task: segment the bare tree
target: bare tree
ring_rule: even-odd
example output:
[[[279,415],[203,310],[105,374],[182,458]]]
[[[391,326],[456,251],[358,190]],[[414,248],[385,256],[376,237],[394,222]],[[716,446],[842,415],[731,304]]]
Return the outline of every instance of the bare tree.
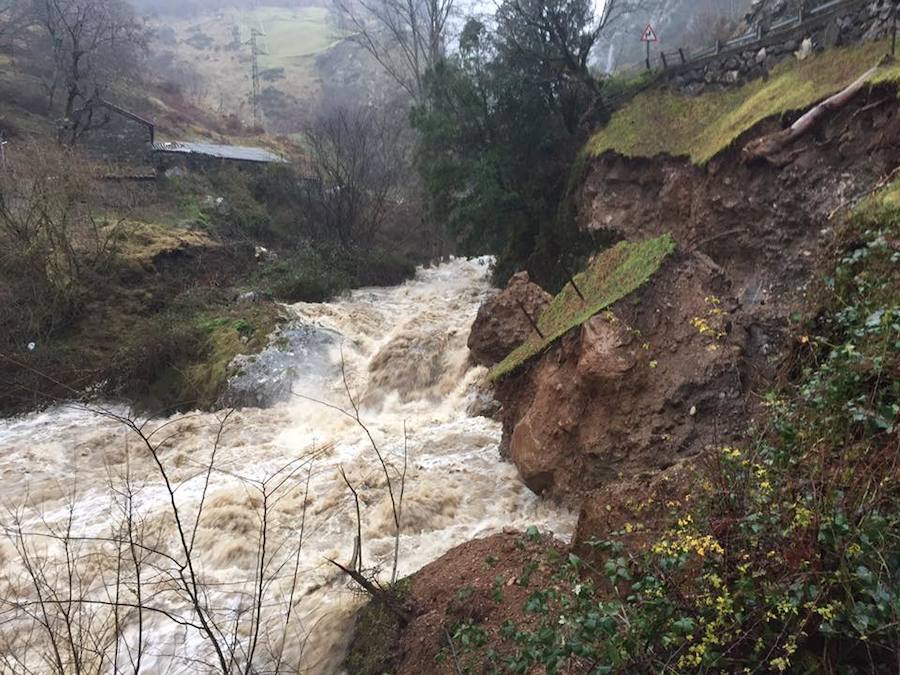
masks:
[[[449,23],[454,7],[454,0],[334,0],[344,28],[350,31],[352,40],[366,50],[416,103],[424,102],[424,74],[444,57]]]
[[[313,191],[311,215],[326,236],[335,236],[343,248],[348,250],[369,247],[400,199],[399,182],[405,163],[400,139],[402,131],[401,125],[381,113],[368,109],[351,110],[341,109],[314,123],[304,134],[308,155],[308,170],[319,189]]]
[[[408,435],[405,421],[403,427],[403,443],[402,468],[400,472],[388,462],[387,456],[362,418],[359,400],[353,393],[347,375],[343,349],[342,347],[340,364],[343,387],[349,403],[349,409],[294,392],[295,396],[324,406],[352,419],[365,435],[378,461],[385,483],[394,523],[394,546],[390,584],[395,584],[398,576],[403,507],[408,467]],[[378,578],[380,571],[377,567],[369,569],[365,566],[363,557],[362,514],[358,492],[343,470],[340,466],[341,477],[354,499],[356,523],[353,552],[349,566],[333,560],[328,561],[349,577],[376,601],[382,604],[404,624],[409,621],[409,614],[389,588],[382,585]]]
[[[74,150],[43,144],[25,142],[10,152],[8,162],[0,168],[0,238],[6,251],[16,256],[19,263],[30,268],[35,275],[46,275],[53,283],[64,286],[79,282],[90,271],[96,271],[108,263],[119,245],[125,218],[120,216],[113,223],[97,215],[102,210],[100,189],[94,167]]]
[[[77,305],[78,299],[97,277],[107,272],[116,258],[129,225],[128,218],[137,196],[128,186],[104,189],[96,177],[96,168],[73,149],[52,144],[24,141],[6,148],[6,162],[0,166],[0,285],[15,290],[5,307],[10,325],[4,337],[45,337],[70,318],[69,309]],[[114,202],[116,217],[108,216],[110,202]]]
[[[57,93],[62,89],[64,95],[63,114],[67,140],[74,143],[83,132],[99,122],[93,119],[94,105],[106,89],[135,73],[140,54],[146,47],[149,36],[148,30],[129,5],[122,0],[34,0],[33,11],[34,21],[42,30],[44,45],[50,64],[45,83],[49,107],[53,109]]]
[[[230,411],[220,418],[209,457],[190,478],[203,483],[198,504],[190,506],[179,500],[172,469],[162,457],[178,434],[168,432],[169,421],[152,428],[136,420],[108,410],[96,410],[101,415],[116,420],[132,430],[140,452],[156,469],[160,485],[168,499],[168,517],[151,526],[137,507],[139,489],[130,471],[109,481],[112,526],[108,532],[90,536],[78,535],[75,525],[75,492],[69,499],[68,516],[58,524],[28,514],[23,507],[9,512],[1,526],[18,555],[18,565],[5,565],[0,582],[0,661],[9,673],[53,672],[58,675],[139,671],[148,658],[150,624],[199,633],[207,648],[194,653],[166,653],[163,657],[191,671],[247,675],[261,671],[279,673],[289,669],[284,656],[297,602],[309,487],[313,461],[329,448],[321,448],[292,460],[260,479],[218,469],[217,452]],[[204,564],[198,538],[209,491],[216,476],[235,479],[248,490],[257,521],[255,562],[252,576],[222,589],[210,583],[203,571]],[[299,526],[279,536],[273,519],[280,502],[301,491],[303,503]],[[287,592],[276,593],[275,581],[287,580]]]

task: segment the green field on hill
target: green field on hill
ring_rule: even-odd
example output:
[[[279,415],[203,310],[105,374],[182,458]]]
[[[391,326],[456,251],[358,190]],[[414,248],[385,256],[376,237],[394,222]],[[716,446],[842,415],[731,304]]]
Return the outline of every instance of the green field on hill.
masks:
[[[259,66],[263,93],[268,92],[268,100],[278,107],[280,122],[301,117],[301,112],[314,109],[320,94],[321,82],[315,59],[342,39],[325,7],[274,7],[265,5],[246,10],[230,9],[193,18],[177,20],[166,25],[175,31],[175,44],[157,46],[160,51],[173,50],[176,61],[185,64],[199,74],[202,83],[191,94],[213,110],[236,115],[245,121],[253,119],[250,101],[252,63],[250,42],[252,29],[258,30]]]
[[[242,13],[241,33],[243,42],[250,40],[250,32],[253,27],[262,32],[259,41],[264,53],[260,60],[262,67],[286,67],[300,64],[304,58],[318,54],[334,45],[340,38],[332,22],[327,9],[319,7],[287,8],[280,7],[259,7]]]

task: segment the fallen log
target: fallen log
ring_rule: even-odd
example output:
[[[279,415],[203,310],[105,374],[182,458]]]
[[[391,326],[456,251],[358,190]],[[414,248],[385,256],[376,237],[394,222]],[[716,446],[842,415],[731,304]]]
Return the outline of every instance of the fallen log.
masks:
[[[361,573],[357,570],[351,569],[332,559],[326,558],[327,561],[339,569],[368,593],[376,602],[378,602],[395,616],[402,626],[407,626],[412,617],[410,613],[404,608],[399,600],[393,595],[391,591],[383,588],[380,585],[369,580]]]
[[[847,105],[864,87],[869,79],[875,74],[881,64],[879,64],[868,70],[849,86],[815,106],[789,127],[783,130],[749,142],[745,146],[742,151],[742,160],[746,163],[763,160],[768,161],[771,157],[808,132],[825,116],[829,113],[840,109]]]

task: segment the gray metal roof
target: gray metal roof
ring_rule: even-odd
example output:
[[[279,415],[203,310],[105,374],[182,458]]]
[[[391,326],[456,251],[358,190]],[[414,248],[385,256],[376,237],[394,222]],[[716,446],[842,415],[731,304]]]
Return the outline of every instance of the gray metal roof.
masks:
[[[154,143],[153,147],[155,151],[170,153],[189,154],[195,154],[231,160],[266,163],[281,163],[286,162],[283,158],[267,150],[261,148],[242,146],[223,145],[199,142],[187,142],[177,141],[175,142],[166,142]]]

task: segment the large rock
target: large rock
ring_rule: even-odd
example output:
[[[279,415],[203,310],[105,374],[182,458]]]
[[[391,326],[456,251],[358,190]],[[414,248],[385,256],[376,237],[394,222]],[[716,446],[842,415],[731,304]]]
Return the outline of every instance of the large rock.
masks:
[[[486,301],[479,310],[468,340],[468,346],[474,362],[490,367],[500,362],[513,350],[524,342],[530,335],[533,330],[527,317],[523,314],[520,304],[536,319],[553,298],[536,284],[531,282],[527,272],[520,272],[511,278],[506,288]]]
[[[737,304],[723,275],[700,254],[669,259],[648,283],[629,297],[569,332],[526,367],[499,381],[495,387],[504,426],[503,452],[515,465],[523,481],[532,491],[578,503],[580,496],[603,486],[657,472],[698,455],[706,447],[731,442],[747,420],[741,388],[739,357],[746,348],[746,331],[735,323]]]
[[[637,360],[633,349],[628,349],[634,341],[633,336],[613,314],[593,316],[581,327],[581,347],[576,368],[577,374],[586,381],[595,382],[615,381],[636,366]]]

